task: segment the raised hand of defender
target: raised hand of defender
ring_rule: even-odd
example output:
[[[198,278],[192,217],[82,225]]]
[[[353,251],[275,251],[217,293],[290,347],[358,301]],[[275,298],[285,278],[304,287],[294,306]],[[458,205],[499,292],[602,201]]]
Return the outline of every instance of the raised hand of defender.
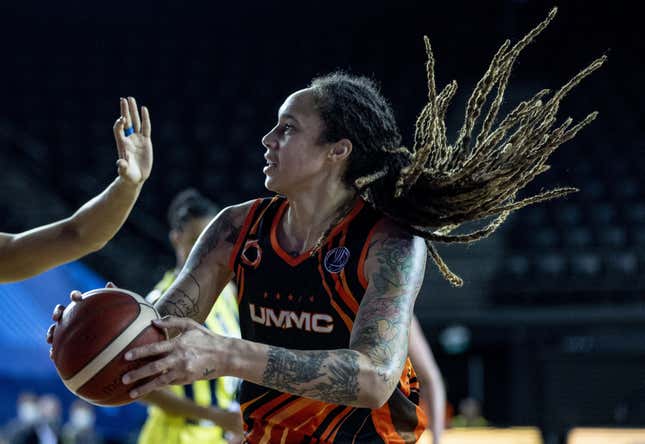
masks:
[[[119,157],[117,164],[119,177],[134,184],[140,184],[150,176],[153,160],[153,154],[151,136],[151,125],[149,111],[145,106],[141,107],[141,118],[134,97],[120,98],[120,105],[121,117],[115,122],[113,129]],[[126,136],[125,130],[132,128],[132,133]]]

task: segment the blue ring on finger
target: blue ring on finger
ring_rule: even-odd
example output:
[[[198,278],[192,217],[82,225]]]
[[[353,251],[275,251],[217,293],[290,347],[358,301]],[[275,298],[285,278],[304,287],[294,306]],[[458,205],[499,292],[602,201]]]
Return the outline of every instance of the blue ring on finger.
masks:
[[[124,133],[126,137],[127,137],[134,133],[134,129],[131,125],[131,127],[125,128]]]

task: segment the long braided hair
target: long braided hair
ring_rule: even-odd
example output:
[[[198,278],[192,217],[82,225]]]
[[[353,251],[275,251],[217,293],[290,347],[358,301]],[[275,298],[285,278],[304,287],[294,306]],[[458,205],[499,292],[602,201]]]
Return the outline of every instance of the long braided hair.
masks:
[[[518,105],[494,127],[514,62],[520,53],[551,21],[558,10],[553,7],[547,18],[513,46],[507,39],[494,56],[486,72],[476,85],[467,103],[464,122],[453,145],[448,143],[445,121],[446,110],[458,87],[454,80],[437,93],[434,75],[435,60],[428,37],[424,37],[427,60],[428,101],[416,120],[413,150],[401,146],[401,137],[390,107],[371,80],[338,72],[314,79],[310,85],[316,106],[324,124],[320,142],[334,142],[346,137],[352,141],[353,147],[343,179],[346,184],[354,187],[365,201],[426,241],[429,254],[444,276],[456,287],[464,283],[443,261],[433,242],[454,243],[468,243],[487,237],[501,225],[511,212],[528,205],[566,195],[578,190],[570,187],[558,188],[516,201],[516,194],[535,177],[549,169],[546,161],[558,146],[574,137],[577,132],[596,118],[595,111],[575,125],[570,117],[554,129],[559,103],[571,89],[605,62],[606,56],[600,57],[576,75],[547,100],[549,90],[543,90]],[[482,220],[493,216],[497,216],[484,227],[466,234],[450,234],[458,227],[467,222]],[[495,88],[496,93],[474,138],[473,133],[488,97]],[[317,245],[321,246],[330,230],[326,230]]]

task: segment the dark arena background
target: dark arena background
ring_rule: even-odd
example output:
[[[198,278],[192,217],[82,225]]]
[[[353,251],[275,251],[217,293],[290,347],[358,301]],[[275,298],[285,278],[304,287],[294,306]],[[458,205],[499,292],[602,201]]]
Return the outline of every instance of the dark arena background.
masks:
[[[430,264],[415,310],[432,347],[446,385],[448,401],[446,443],[494,442],[530,443],[645,442],[645,103],[645,43],[640,15],[634,2],[544,1],[331,1],[146,2],[3,2],[0,6],[2,49],[0,127],[0,232],[19,232],[66,217],[115,179],[117,155],[112,133],[119,97],[132,96],[151,110],[155,159],[152,174],[125,226],[105,248],[77,262],[20,283],[0,285],[0,422],[10,425],[20,393],[53,394],[61,403],[62,423],[74,398],[62,385],[49,358],[45,336],[54,304],[67,302],[70,289],[87,290],[110,282],[145,295],[174,263],[165,216],[169,200],[180,190],[193,186],[222,206],[265,195],[261,138],[275,123],[278,107],[289,93],[306,86],[314,76],[339,69],[375,78],[393,107],[407,147],[411,145],[415,119],[426,101],[424,34],[430,37],[435,55],[438,89],[455,78],[460,88],[449,110],[449,139],[453,140],[464,118],[465,102],[500,44],[507,38],[517,41],[557,5],[560,11],[552,24],[522,53],[512,73],[502,113],[543,88],[557,89],[595,58],[607,53],[609,62],[574,89],[563,102],[558,122],[570,116],[576,121],[597,109],[600,117],[552,155],[551,169],[522,192],[522,196],[558,186],[575,186],[581,190],[564,198],[518,210],[489,239],[470,245],[438,246],[445,260],[465,281],[463,288],[452,288]],[[123,408],[95,408],[97,433],[108,443],[134,442],[146,415],[144,406],[133,404]],[[492,432],[516,431],[518,435],[473,435],[450,428],[450,419],[464,398],[476,398]]]

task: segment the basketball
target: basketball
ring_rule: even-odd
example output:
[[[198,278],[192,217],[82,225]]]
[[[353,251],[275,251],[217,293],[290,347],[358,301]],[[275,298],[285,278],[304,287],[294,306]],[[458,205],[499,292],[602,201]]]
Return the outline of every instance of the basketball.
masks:
[[[145,359],[134,362],[125,360],[124,356],[127,351],[134,348],[166,339],[165,332],[151,324],[151,320],[160,318],[157,311],[139,295],[123,289],[115,288],[101,288],[84,293],[80,302],[72,302],[64,311],[54,333],[52,345],[52,358],[59,375],[68,389],[81,398],[93,404],[103,406],[116,406],[132,402],[128,392],[136,386],[144,384],[147,380],[141,381],[137,384],[125,385],[121,382],[122,376],[129,371],[146,364]]]

